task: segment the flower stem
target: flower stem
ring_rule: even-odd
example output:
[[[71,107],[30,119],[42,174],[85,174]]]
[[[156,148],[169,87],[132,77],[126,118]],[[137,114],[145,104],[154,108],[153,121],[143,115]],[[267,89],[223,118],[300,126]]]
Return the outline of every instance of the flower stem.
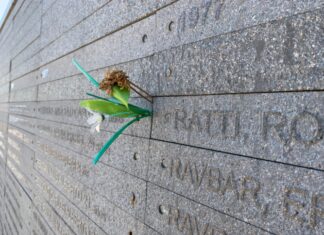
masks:
[[[111,145],[119,136],[125,129],[134,123],[147,116],[139,116],[130,121],[123,126],[108,140],[102,148],[94,157],[92,162],[94,163],[92,164],[96,164],[105,152]]]

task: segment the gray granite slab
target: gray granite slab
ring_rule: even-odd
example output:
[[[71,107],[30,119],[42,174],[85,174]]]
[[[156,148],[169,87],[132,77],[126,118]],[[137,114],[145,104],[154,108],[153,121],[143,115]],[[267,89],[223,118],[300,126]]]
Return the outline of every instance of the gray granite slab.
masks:
[[[39,174],[35,173],[35,184],[38,186],[40,191],[44,197],[50,204],[50,205],[54,207],[58,214],[64,218],[64,219],[75,233],[80,234],[107,234],[98,226],[83,213],[56,189],[47,181]]]
[[[16,179],[12,179],[15,183],[19,190],[17,191],[15,187],[11,184],[7,184],[6,191],[6,199],[8,202],[8,209],[11,213],[12,217],[15,219],[15,223],[16,227],[20,230],[18,234],[28,234],[32,233],[49,234],[53,234],[53,233],[36,209],[27,195],[22,189],[19,184],[16,183]]]
[[[10,103],[9,106],[9,113],[12,114],[24,115],[26,116],[35,117],[37,112],[37,103],[35,102],[19,102],[17,103]],[[24,90],[20,91],[23,92],[24,92]]]
[[[90,167],[89,168],[89,173],[88,180],[80,183],[69,175],[71,174],[64,175],[60,168],[56,167],[52,160],[47,161],[47,158],[42,157],[42,152],[38,152],[36,155],[35,167],[42,175],[55,185],[64,194],[72,201],[79,200],[83,207],[96,200],[94,195],[103,197],[111,203],[143,221],[144,219],[144,214],[146,195],[146,182],[136,178],[128,174],[102,164]],[[86,214],[89,208],[84,208]],[[84,161],[90,165],[91,166],[90,161]]]
[[[178,95],[201,94],[231,93],[252,92],[277,91],[313,90],[323,89],[324,85],[323,54],[324,56],[323,41],[319,35],[323,35],[323,9],[314,11],[274,21],[231,33],[210,38],[197,42],[166,50],[155,55],[153,65],[154,77],[158,78],[159,93],[156,95]],[[268,1],[263,5],[272,4],[277,1]],[[229,18],[233,15],[223,13]],[[193,39],[192,35],[188,34],[188,38]],[[278,1],[283,3],[288,1]],[[303,1],[298,1],[301,5]]]
[[[16,56],[17,55],[27,46],[36,39],[40,35],[41,31],[41,5],[39,4],[36,9],[31,12],[28,18],[24,20],[22,27],[16,27],[16,32],[11,35],[10,42],[10,52],[12,56]],[[34,1],[36,2],[34,3],[38,2],[40,1]]]
[[[98,9],[112,1],[110,0],[94,0],[86,1],[80,4],[80,1],[74,0],[70,1],[58,0],[42,15],[42,30],[41,34],[42,44],[42,48],[43,48],[63,34],[70,30],[74,26],[82,21],[90,15],[91,15]],[[62,12],[65,16],[63,18]]]
[[[18,67],[25,61],[27,60],[34,55],[40,50],[40,37],[37,37],[34,41],[27,45],[27,47],[22,50],[19,54],[12,59],[11,65],[11,69],[13,70]]]
[[[214,0],[181,0],[157,12],[157,34],[160,35],[157,39],[157,50],[165,49],[179,45],[192,42],[213,36],[239,30],[263,23],[291,16],[323,7],[323,1],[319,0],[304,1],[304,0],[283,1],[279,0],[268,1],[250,0],[245,1],[237,0],[230,1]]]
[[[65,174],[69,175],[83,183],[89,185],[89,175],[98,173],[96,171],[92,171],[93,166],[90,160],[91,155],[84,155],[84,153],[77,153],[40,137],[39,136],[35,142],[35,149],[47,156],[48,160],[52,162]],[[123,147],[122,149],[112,146],[109,154],[101,158],[100,162],[138,177],[146,180],[148,159],[148,145],[147,141],[142,141],[130,136],[122,136],[120,142]],[[94,175],[95,179],[98,176]]]
[[[13,70],[11,72],[11,77],[9,77],[13,80],[21,77],[22,76],[34,71],[38,68],[41,60],[40,53],[40,51],[29,58]]]
[[[148,186],[148,202],[146,222],[162,234],[199,234],[203,233],[208,234],[269,234],[269,233],[250,225],[223,214],[197,203],[180,196],[154,185],[149,183]]]
[[[5,103],[8,102],[9,96],[9,89],[10,83],[8,82],[9,83],[2,84],[0,87],[0,93],[1,101],[0,101],[1,103]]]
[[[10,91],[13,92],[17,91],[18,90],[30,87],[36,86],[37,84],[37,80],[39,76],[39,75],[38,71],[33,72],[29,73],[24,76],[20,77],[20,78],[13,81],[11,81],[10,86]],[[22,93],[24,93],[23,91]]]
[[[20,102],[29,101],[27,102],[36,101],[37,99],[37,87],[29,87],[24,89],[18,90],[14,90],[11,92],[10,93],[10,102]]]
[[[0,83],[2,87],[2,84],[4,84],[10,81],[10,77],[9,79],[10,75],[8,72],[7,74],[3,75],[0,76]]]
[[[10,171],[8,172],[7,181],[7,185],[8,189],[11,193],[16,195],[17,201],[19,204],[19,206],[24,213],[23,215],[23,219],[26,225],[29,227],[30,233],[34,230],[35,232],[39,232],[41,234],[52,234],[52,229],[54,229],[61,234],[71,234],[71,230],[70,230],[65,223],[49,205],[44,200],[39,192],[35,190],[36,185],[33,185],[33,193],[28,195],[32,197],[32,203],[20,184]],[[47,225],[50,224],[50,227]],[[45,223],[44,218],[46,221]]]
[[[123,36],[126,40],[130,39],[135,43],[142,40],[144,33],[150,34],[148,41],[150,45],[153,40],[154,42],[152,35],[155,30],[155,20],[150,22],[150,27],[146,26],[147,19],[142,19],[145,17],[153,13],[157,10],[175,1],[175,0],[152,1],[148,0],[140,1],[126,0],[128,1],[112,1],[81,22],[44,49],[42,53],[42,62],[47,63],[63,55],[104,36],[112,34],[117,31],[123,31],[123,27],[131,25],[127,27],[133,31]],[[115,54],[112,53],[115,49],[118,43],[117,41],[108,44],[113,50],[106,54],[107,57],[115,58],[119,56],[120,53]],[[138,25],[134,31],[133,25]],[[146,45],[145,45],[140,48],[145,49]],[[141,19],[140,23],[135,23]],[[96,28],[92,26],[96,24]],[[107,42],[106,38],[103,40]],[[100,45],[99,48],[103,48]],[[112,36],[106,37],[109,38]]]
[[[49,10],[52,5],[57,1],[55,0],[43,0],[42,3],[42,14],[43,14],[48,10]]]
[[[320,92],[303,93],[284,93],[262,94],[230,95],[179,97],[173,97],[157,98],[154,102],[154,111],[152,133],[153,138],[201,147],[216,150],[245,155],[253,157],[320,169],[324,169],[323,147],[324,149],[323,130],[324,95]]]
[[[33,145],[32,145],[35,141],[35,137],[32,133],[27,131],[22,128],[17,128],[17,127],[12,125],[8,125],[8,134],[17,140],[18,140],[26,145],[31,147],[32,149]]]
[[[39,194],[34,197],[33,198],[33,202],[34,202],[37,209],[42,215],[46,221],[49,225],[51,229],[60,234],[64,235],[75,234],[75,232],[68,226],[64,220],[64,219],[59,216],[54,208]]]
[[[19,170],[20,174],[22,174],[24,179],[24,182],[28,182],[27,186],[31,180],[32,182],[32,172],[35,154],[33,150],[19,139],[10,133],[8,135],[7,145],[7,149],[8,157],[7,157],[14,166],[13,165],[14,168]]]
[[[145,195],[145,188],[143,193],[138,192],[133,192],[136,196],[134,201],[132,201],[132,188],[127,187],[123,190],[116,190],[116,187],[112,187],[100,192],[97,190],[92,190],[87,186],[76,181],[75,178],[64,174],[61,170],[45,158],[40,154],[37,158],[35,167],[50,181],[85,213],[108,233],[111,234],[116,234],[123,231],[126,235],[128,231],[137,232],[141,234],[147,229],[146,226],[129,215],[132,215],[142,217],[141,220],[144,220],[144,207],[140,208],[140,204],[145,204],[145,197],[140,197]],[[110,193],[114,191],[119,191],[120,202],[124,203],[124,205],[120,207],[120,203],[115,203],[110,199],[113,198]],[[118,180],[107,175],[110,181]],[[96,176],[94,175],[88,176],[96,181]],[[138,191],[141,187],[135,183],[135,187]],[[88,180],[95,184],[97,184],[92,180]],[[115,171],[111,167],[109,170]],[[137,213],[133,213],[136,209]],[[59,176],[64,175],[64,178]],[[101,168],[102,171],[105,168]]]
[[[222,212],[277,234],[320,234],[324,227],[324,218],[319,215],[312,217],[312,211],[322,210],[311,202],[315,200],[321,200],[324,190],[324,172],[304,169],[266,161],[258,160],[189,147],[157,141],[150,141],[151,149],[148,180],[163,187]],[[303,208],[298,206],[303,204]]]

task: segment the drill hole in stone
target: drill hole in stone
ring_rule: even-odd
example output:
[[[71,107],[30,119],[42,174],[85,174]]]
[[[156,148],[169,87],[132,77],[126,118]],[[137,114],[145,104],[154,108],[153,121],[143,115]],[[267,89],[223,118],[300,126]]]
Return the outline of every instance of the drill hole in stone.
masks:
[[[159,205],[158,209],[160,214],[163,215],[167,213],[166,209],[163,205]]]
[[[136,151],[133,156],[134,161],[135,160],[139,160],[139,155]]]
[[[134,192],[132,192],[131,196],[131,200],[130,200],[132,207],[135,207],[136,201],[136,196]]]
[[[168,25],[168,29],[170,32],[173,31],[174,21],[170,21],[170,23]]]
[[[168,79],[170,79],[172,74],[172,72],[171,68],[167,68],[166,73],[165,74]]]
[[[146,42],[148,37],[147,34],[144,34],[142,37],[142,42],[145,43]]]
[[[167,160],[163,159],[161,161],[161,168],[165,169],[166,167],[167,169],[166,161]]]
[[[133,232],[131,231],[129,231],[128,235],[133,235]]]

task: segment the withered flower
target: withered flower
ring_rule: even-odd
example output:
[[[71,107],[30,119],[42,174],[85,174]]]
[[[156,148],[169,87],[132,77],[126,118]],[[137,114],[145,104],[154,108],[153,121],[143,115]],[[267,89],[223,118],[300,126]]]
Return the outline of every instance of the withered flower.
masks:
[[[127,74],[121,70],[108,70],[105,74],[105,76],[103,80],[101,82],[99,86],[100,89],[103,90],[107,91],[108,95],[111,91],[113,86],[116,85],[120,87],[121,89],[125,89],[129,90],[130,88],[130,82],[129,82]]]

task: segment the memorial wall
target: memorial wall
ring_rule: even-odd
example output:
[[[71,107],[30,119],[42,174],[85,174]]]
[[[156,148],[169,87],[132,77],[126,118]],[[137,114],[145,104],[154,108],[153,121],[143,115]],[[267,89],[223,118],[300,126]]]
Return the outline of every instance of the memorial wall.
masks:
[[[322,235],[324,227],[324,0],[86,0],[17,0],[0,32],[0,234],[8,235],[47,234],[99,234],[120,235],[186,234],[193,235],[294,234]],[[153,115],[134,124],[116,140],[96,165],[92,164],[92,158],[106,142],[124,123],[124,119],[112,118],[102,124],[100,133],[91,133],[87,120],[91,114],[79,106],[79,101],[89,98],[85,92],[99,93],[73,64],[71,59],[75,59],[99,82],[107,69],[121,69],[129,75],[129,79],[154,97],[152,104],[133,92],[130,102],[152,110]]]

